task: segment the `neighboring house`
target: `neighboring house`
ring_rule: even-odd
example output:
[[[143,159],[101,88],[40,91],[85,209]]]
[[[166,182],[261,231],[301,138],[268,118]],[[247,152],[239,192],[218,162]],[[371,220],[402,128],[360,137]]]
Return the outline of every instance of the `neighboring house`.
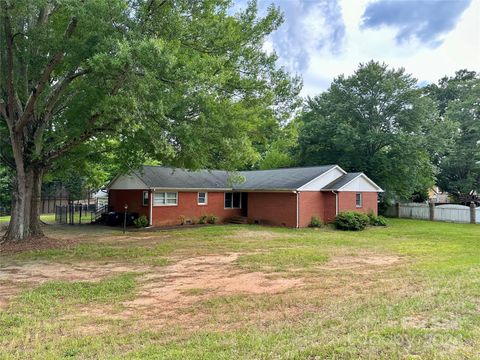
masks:
[[[139,171],[115,177],[109,185],[109,204],[113,211],[124,212],[124,206],[128,204],[128,211],[147,216],[151,225],[156,226],[180,224],[180,217],[190,219],[212,214],[217,216],[221,222],[239,216],[247,218],[250,223],[268,224],[291,227],[306,227],[315,215],[326,222],[331,221],[339,212],[346,211],[373,212],[377,215],[377,196],[383,190],[363,173],[347,173],[337,165],[325,166],[236,172],[233,174],[226,171],[212,170],[192,171],[155,166],[145,166]],[[245,179],[242,183],[230,183],[239,175]]]
[[[450,202],[449,197],[449,193],[443,192],[438,186],[434,186],[428,190],[429,200],[429,202],[436,203],[448,203]]]
[[[98,210],[102,208],[103,207],[108,205],[108,192],[105,190],[101,189],[96,192],[92,193],[92,197],[95,201],[96,209]]]

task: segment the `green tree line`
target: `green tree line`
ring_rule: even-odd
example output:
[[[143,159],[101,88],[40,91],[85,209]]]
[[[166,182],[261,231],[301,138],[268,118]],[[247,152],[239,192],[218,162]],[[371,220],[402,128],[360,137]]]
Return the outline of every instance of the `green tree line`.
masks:
[[[451,77],[444,77],[436,83],[420,88],[416,79],[402,69],[389,68],[386,64],[371,61],[360,65],[352,76],[341,75],[334,79],[328,90],[312,98],[306,99],[302,113],[273,140],[260,165],[273,168],[285,166],[306,166],[324,164],[338,164],[348,171],[363,171],[385,190],[381,200],[387,202],[411,199],[426,199],[429,188],[436,185],[458,199],[480,190],[480,76],[472,71],[460,70]]]
[[[101,187],[115,174],[149,163],[183,167],[191,169],[210,168],[233,170],[316,165],[335,163],[350,171],[363,171],[385,189],[384,200],[421,196],[435,183],[457,196],[477,190],[479,182],[478,155],[479,75],[465,70],[421,89],[416,79],[402,69],[395,69],[373,61],[361,65],[352,76],[337,76],[327,91],[308,99],[300,99],[301,79],[288,73],[278,65],[276,54],[264,50],[263,43],[282,23],[284,17],[274,5],[260,17],[255,0],[236,10],[228,0],[35,0],[0,0],[0,202],[11,202],[12,217],[4,241],[19,241],[42,234],[39,218],[38,203],[43,183],[60,181],[76,189]]]

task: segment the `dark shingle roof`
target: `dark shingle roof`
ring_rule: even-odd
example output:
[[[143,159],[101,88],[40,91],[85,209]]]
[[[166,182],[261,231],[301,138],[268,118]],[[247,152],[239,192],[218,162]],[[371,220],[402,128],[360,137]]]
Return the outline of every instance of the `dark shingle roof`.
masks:
[[[239,173],[247,179],[243,184],[235,184],[233,188],[241,190],[264,190],[273,189],[284,190],[297,189],[336,166],[337,165],[329,165],[325,166],[310,167],[296,168],[292,168],[268,170],[244,171]]]
[[[222,189],[229,188],[228,183],[228,173],[224,171],[212,170],[189,171],[184,169],[176,168],[170,168],[158,166],[144,166],[141,170],[136,173],[148,187],[155,188],[168,188],[215,189]]]
[[[357,173],[348,173],[335,180],[329,184],[323,187],[322,190],[338,190],[345,185],[363,173],[359,172],[355,172]]]
[[[337,165],[324,166],[267,170],[245,171],[238,172],[238,174],[244,176],[246,180],[244,183],[231,183],[229,180],[231,173],[219,170],[208,170],[192,171],[176,168],[170,168],[158,166],[144,166],[141,170],[136,173],[148,187],[157,188],[202,189],[229,189],[231,188],[241,190],[293,190],[299,188]]]

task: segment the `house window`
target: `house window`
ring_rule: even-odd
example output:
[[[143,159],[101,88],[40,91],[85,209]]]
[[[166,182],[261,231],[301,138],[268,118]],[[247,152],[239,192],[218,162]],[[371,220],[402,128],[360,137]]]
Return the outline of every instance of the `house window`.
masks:
[[[154,194],[154,198],[153,205],[156,206],[176,206],[178,203],[178,193],[176,192],[155,192]]]
[[[142,205],[144,206],[148,206],[149,204],[149,192],[147,191],[143,191],[143,196]]]
[[[363,205],[362,193],[356,193],[356,206],[357,208],[361,208]]]
[[[208,196],[206,192],[198,192],[198,197],[197,201],[198,205],[206,205],[208,200],[207,196]]]
[[[225,196],[224,207],[227,209],[241,208],[241,193],[235,193],[229,192],[231,193],[225,193]]]

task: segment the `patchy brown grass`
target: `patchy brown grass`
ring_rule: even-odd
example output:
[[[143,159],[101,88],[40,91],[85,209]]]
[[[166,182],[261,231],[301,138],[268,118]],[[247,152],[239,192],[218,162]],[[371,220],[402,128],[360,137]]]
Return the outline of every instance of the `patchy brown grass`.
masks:
[[[166,358],[197,359],[201,353],[206,359],[229,358],[400,358],[419,354],[423,358],[449,358],[476,357],[478,310],[475,266],[451,262],[454,251],[464,260],[465,254],[458,244],[446,243],[444,253],[437,244],[441,235],[437,233],[432,243],[420,243],[397,227],[359,233],[336,232],[328,229],[305,231],[244,226],[219,226],[156,232],[137,231],[124,236],[118,230],[86,226],[83,233],[80,227],[62,227],[48,226],[46,231],[53,241],[51,248],[30,248],[0,255],[0,325],[4,330],[0,337],[0,358],[63,358]],[[452,273],[436,277],[440,267],[430,261],[436,256],[439,262],[449,259],[442,267],[457,266]],[[468,264],[476,264],[473,254]],[[52,301],[53,310],[44,305]],[[459,279],[464,270],[470,274]]]

